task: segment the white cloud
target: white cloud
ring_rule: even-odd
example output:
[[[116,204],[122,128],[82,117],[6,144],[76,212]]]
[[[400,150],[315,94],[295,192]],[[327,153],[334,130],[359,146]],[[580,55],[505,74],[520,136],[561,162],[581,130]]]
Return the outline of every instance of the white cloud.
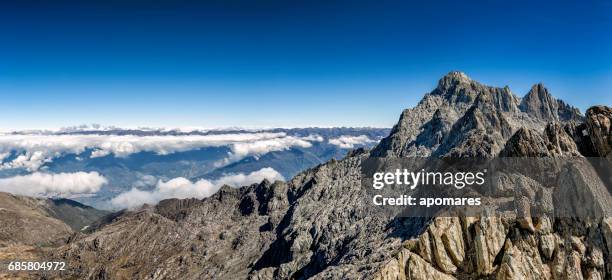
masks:
[[[228,174],[218,179],[213,181],[213,184],[217,186],[228,185],[234,187],[239,187],[247,185],[250,185],[254,183],[258,183],[264,180],[264,179],[268,179],[269,181],[284,180],[283,176],[273,168],[268,167],[246,174],[241,173],[235,174]]]
[[[364,145],[377,142],[377,140],[371,139],[366,135],[362,135],[358,136],[341,136],[337,138],[331,139],[328,141],[330,144],[335,145],[341,148],[350,149],[351,149],[358,145]]]
[[[140,206],[144,204],[155,204],[160,200],[157,193],[140,190],[136,188],[132,188],[130,191],[122,193],[111,200],[111,205],[114,207],[124,209],[122,208],[127,208],[132,209]]]
[[[282,175],[272,168],[267,167],[247,174],[228,174],[216,180],[210,180],[202,179],[194,182],[182,177],[175,178],[167,181],[158,180],[154,190],[150,191],[144,191],[135,187],[128,191],[117,196],[111,200],[111,206],[118,208],[127,208],[132,209],[140,206],[144,204],[155,204],[164,199],[175,198],[185,199],[186,198],[203,198],[211,196],[219,190],[224,185],[228,185],[234,187],[238,187],[261,182],[264,178],[271,181],[280,180],[284,180]]]
[[[324,138],[320,135],[316,134],[312,134],[302,138],[304,140],[316,142],[320,142],[324,141]]]
[[[67,196],[75,194],[95,193],[108,182],[103,176],[96,172],[55,173],[48,173],[36,172],[28,175],[22,175],[0,179],[0,191],[23,195],[34,196]]]
[[[297,147],[308,148],[312,146],[310,142],[300,138],[288,136],[280,138],[259,140],[260,141],[245,142],[235,143],[230,146],[232,152],[229,157],[221,161],[216,164],[217,167],[225,165],[229,163],[237,161],[249,155],[262,155],[269,152],[286,150],[292,147]]]
[[[136,187],[146,187],[155,185],[158,179],[154,176],[144,174],[146,175],[140,175],[138,180],[133,183],[133,186]]]
[[[225,163],[235,161],[250,155],[260,155],[272,151],[286,150],[292,147],[300,147],[307,148],[313,145],[307,140],[293,136],[288,136],[284,133],[262,133],[247,133],[208,135],[186,135],[176,136],[172,135],[154,136],[119,135],[68,135],[46,134],[0,134],[0,155],[7,159],[9,153],[14,152],[18,155],[13,160],[1,163],[0,169],[23,168],[32,171],[36,171],[43,165],[64,154],[79,154],[88,149],[93,149],[91,157],[100,157],[112,154],[118,157],[126,157],[132,154],[145,151],[152,152],[162,155],[208,147],[228,146],[232,151]]]

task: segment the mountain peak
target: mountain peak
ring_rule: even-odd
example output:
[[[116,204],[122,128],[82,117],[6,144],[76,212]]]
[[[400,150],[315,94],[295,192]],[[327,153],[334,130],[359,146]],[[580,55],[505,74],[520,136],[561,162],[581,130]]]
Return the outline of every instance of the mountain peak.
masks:
[[[519,106],[520,110],[536,118],[547,121],[568,121],[574,119],[581,119],[581,115],[578,109],[571,106],[560,100],[555,99],[549,92],[547,88],[541,83],[539,83],[534,85],[522,100]]]
[[[445,77],[457,79],[470,80],[470,78],[464,72],[458,71],[450,71],[449,73],[444,76]]]
[[[438,88],[448,88],[454,85],[462,83],[469,83],[472,81],[465,73],[458,71],[451,71],[440,79],[438,83]]]
[[[430,93],[433,95],[441,96],[446,100],[453,104],[459,103],[468,104],[472,103],[480,91],[485,91],[486,87],[470,79],[465,73],[457,71],[451,71],[440,79],[436,88]]]
[[[552,96],[544,85],[544,84],[540,82],[541,83],[534,84],[531,88],[530,90],[525,97],[526,98],[537,98],[541,100],[544,99],[552,98]]]
[[[452,71],[441,78],[437,87],[423,98],[416,107],[405,110],[389,136],[383,139],[369,154],[375,157],[388,156],[438,155],[442,156],[446,154],[459,155],[491,156],[497,154],[507,140],[517,128],[524,127],[539,131],[551,122],[559,122],[563,123],[571,121],[582,122],[584,118],[577,109],[553,97],[547,88],[541,83],[535,84],[524,98],[519,98],[513,94],[507,86],[502,88],[487,86],[469,78],[464,72]],[[477,149],[467,149],[474,147],[474,143],[482,143]]]

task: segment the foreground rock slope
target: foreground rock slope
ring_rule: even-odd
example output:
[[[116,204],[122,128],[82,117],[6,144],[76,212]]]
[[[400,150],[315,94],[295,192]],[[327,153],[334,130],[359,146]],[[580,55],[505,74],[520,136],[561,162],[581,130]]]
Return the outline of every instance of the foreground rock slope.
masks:
[[[138,210],[121,212],[99,223],[88,233],[80,233],[49,255],[53,258],[66,260],[70,269],[61,276],[91,279],[440,279],[610,279],[612,272],[610,257],[612,250],[612,221],[609,217],[596,220],[566,219],[549,214],[536,217],[498,216],[475,217],[457,216],[427,218],[390,218],[369,208],[370,197],[361,186],[360,163],[371,157],[570,157],[596,156],[609,158],[612,145],[612,109],[604,106],[592,107],[583,117],[578,110],[553,97],[542,84],[535,85],[524,98],[517,97],[508,89],[485,86],[458,72],[451,72],[440,80],[436,89],[426,95],[416,107],[404,111],[389,136],[371,151],[355,150],[342,160],[334,160],[302,172],[287,182],[265,182],[238,189],[225,187],[211,197],[204,199],[166,200],[155,206],[145,206]],[[558,180],[575,180],[576,195],[606,211],[610,209],[610,193],[605,187],[606,176],[598,171],[587,170],[577,176],[561,176]],[[526,178],[511,178],[510,189],[520,182],[539,195],[555,187]]]
[[[104,211],[98,210],[67,199],[48,199],[27,197],[0,192],[0,243],[0,247],[19,244],[22,245],[50,245],[64,238],[68,238],[74,231],[79,231],[108,213]]]
[[[66,243],[73,234],[109,213],[89,207],[68,199],[52,199],[27,197],[0,192],[0,279],[10,278],[25,279],[42,277],[25,271],[13,273],[6,271],[9,263],[15,261],[39,261],[48,260],[44,257],[55,247]]]

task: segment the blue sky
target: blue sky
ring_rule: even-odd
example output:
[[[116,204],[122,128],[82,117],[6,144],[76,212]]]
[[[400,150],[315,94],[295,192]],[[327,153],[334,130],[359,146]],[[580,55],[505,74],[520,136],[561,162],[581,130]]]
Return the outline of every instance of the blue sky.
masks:
[[[612,105],[612,1],[382,1],[251,0],[187,1],[25,1],[0,2],[0,129],[50,128],[89,123],[123,126],[282,127],[309,126],[393,126],[402,109],[412,106],[434,87],[440,77],[451,70],[460,70],[483,83],[499,86],[509,85],[518,96],[524,95],[532,84],[542,82],[557,96],[584,110],[592,104]]]

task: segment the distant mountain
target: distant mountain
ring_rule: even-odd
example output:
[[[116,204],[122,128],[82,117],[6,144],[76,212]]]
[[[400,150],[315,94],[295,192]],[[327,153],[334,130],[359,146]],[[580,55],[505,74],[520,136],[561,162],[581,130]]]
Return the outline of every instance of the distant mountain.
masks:
[[[568,206],[554,202],[559,193],[576,198],[584,207],[610,213],[612,199],[604,183],[610,178],[600,170],[568,168],[549,177],[531,179],[508,173],[500,191],[490,198],[522,205],[520,200],[514,201],[516,193],[524,192],[524,196],[551,196],[546,205],[552,212],[533,218],[510,212],[497,216],[463,216],[400,218],[371,209],[371,194],[361,187],[362,165],[368,159],[388,160],[406,158],[495,158],[499,157],[562,158],[593,156],[609,161],[612,144],[612,108],[601,106],[591,107],[584,117],[574,108],[554,98],[539,84],[526,97],[518,98],[507,89],[485,86],[458,72],[451,72],[440,80],[437,87],[414,108],[405,110],[391,133],[371,150],[356,149],[340,160],[334,159],[299,173],[286,182],[263,182],[240,188],[223,187],[212,196],[204,199],[170,199],[132,211],[124,211],[96,226],[94,232],[71,239],[69,243],[50,252],[49,258],[66,260],[72,269],[62,273],[62,277],[101,279],[129,278],[134,279],[399,279],[609,279],[612,274],[612,220],[608,215],[569,219],[553,214]],[[317,157],[305,153],[291,157],[314,162]],[[256,160],[244,158],[243,166],[249,166]],[[520,206],[521,211],[529,213],[529,207]],[[571,189],[562,188],[570,180]]]
[[[25,135],[38,134],[47,135],[51,134],[56,135],[124,135],[147,136],[174,136],[197,135],[203,136],[210,135],[244,134],[265,133],[285,133],[292,136],[302,136],[317,135],[326,136],[330,138],[336,138],[342,136],[358,136],[363,135],[374,136],[378,135],[378,131],[386,128],[362,127],[315,127],[293,128],[255,128],[251,129],[243,128],[194,129],[184,128],[123,128],[112,126],[88,125],[81,125],[83,126],[68,127],[55,130],[34,130],[12,131],[11,134],[20,135]]]

